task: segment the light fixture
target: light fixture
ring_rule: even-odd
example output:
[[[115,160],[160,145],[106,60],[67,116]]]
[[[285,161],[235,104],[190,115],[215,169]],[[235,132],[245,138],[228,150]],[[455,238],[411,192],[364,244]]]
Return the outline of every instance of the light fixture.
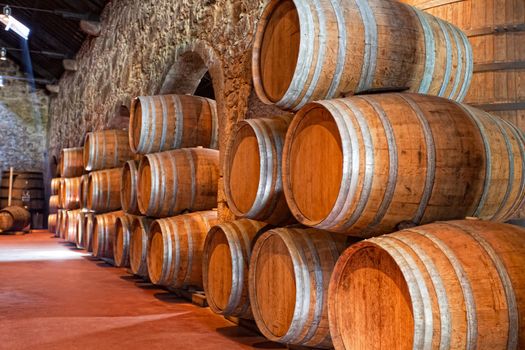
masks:
[[[23,38],[27,40],[30,32],[30,29],[15,18],[11,14],[11,8],[7,5],[3,7],[3,13],[0,17],[0,21],[5,25],[5,31],[13,30],[17,34]]]
[[[7,49],[4,47],[3,46],[0,50],[0,60],[4,61],[8,58],[6,58],[7,53]]]
[[[3,87],[4,87],[4,81],[3,76],[0,76],[0,88]]]

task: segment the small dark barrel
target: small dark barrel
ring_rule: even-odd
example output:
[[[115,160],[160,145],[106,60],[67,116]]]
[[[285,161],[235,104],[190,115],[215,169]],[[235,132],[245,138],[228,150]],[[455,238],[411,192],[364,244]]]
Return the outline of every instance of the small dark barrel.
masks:
[[[201,146],[214,149],[218,149],[218,120],[215,101],[204,97],[184,95],[162,95],[160,96],[140,96],[133,100],[130,110],[130,121],[129,136],[131,149],[137,154],[147,154],[176,149]]]
[[[122,208],[127,214],[136,215],[140,215],[140,211],[138,207],[137,196],[137,192],[138,166],[139,162],[134,160],[130,160],[124,164],[122,171],[121,187],[120,192],[121,204]]]
[[[227,316],[233,316],[248,319],[252,319],[248,288],[248,270],[251,252],[256,234],[268,224],[248,219],[240,219],[240,220],[224,223],[214,226],[207,234],[203,252],[203,285],[209,306],[215,313]]]
[[[12,197],[11,206],[18,206],[27,208],[32,213],[38,212],[42,213],[46,206],[46,202],[44,194],[44,187],[43,174],[40,172],[14,172],[13,174]],[[9,187],[9,179],[10,175],[9,171],[4,171],[2,175],[0,191],[0,208],[8,207]]]
[[[219,152],[211,149],[197,148],[189,148],[146,155],[140,162],[138,184],[138,203],[141,213],[146,216],[162,218],[176,215],[186,210],[195,211],[212,209],[217,207],[217,195],[219,175]]]
[[[224,184],[224,190],[229,207],[236,216],[267,222],[276,225],[290,223],[295,221],[287,205],[283,189],[282,178],[282,153],[286,132],[291,119],[288,115],[269,118],[260,118],[244,120],[236,124],[225,153]]]
[[[77,148],[71,148],[63,149],[61,152],[60,166],[61,168],[60,173],[63,178],[77,177],[82,175],[84,171],[83,160],[83,150],[82,146]]]
[[[86,135],[83,151],[83,163],[86,171],[91,171],[100,170],[120,167],[127,161],[135,157],[130,147],[128,132],[124,130],[105,130],[101,131],[91,132]]]
[[[22,207],[12,206],[0,210],[0,231],[17,231],[21,230],[25,228],[30,224],[31,216],[30,212]]]
[[[95,216],[93,227],[92,241],[93,255],[96,257],[101,257],[113,259],[113,241],[115,237],[116,226],[116,222],[119,217],[124,215],[124,212],[120,211],[116,211]]]
[[[129,247],[129,252],[130,268],[133,274],[143,277],[148,277],[147,255],[148,253],[148,243],[150,228],[153,219],[141,216],[138,216],[133,219],[132,223]]]
[[[129,267],[129,245],[131,233],[131,228],[134,217],[130,215],[125,215],[117,218],[116,227],[116,236],[113,242],[113,250],[115,266],[120,267]]]
[[[208,232],[218,221],[216,211],[203,211],[156,220],[151,226],[147,255],[147,263],[149,276],[152,283],[175,288],[196,287],[202,288],[202,257],[205,239]]]

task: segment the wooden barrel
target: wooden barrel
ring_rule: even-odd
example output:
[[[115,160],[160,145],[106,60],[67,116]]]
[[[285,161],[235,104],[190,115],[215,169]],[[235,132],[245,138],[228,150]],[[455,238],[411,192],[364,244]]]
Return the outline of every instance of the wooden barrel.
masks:
[[[115,266],[120,267],[129,267],[129,248],[131,231],[131,227],[134,216],[129,215],[125,215],[119,217],[116,222],[116,233],[115,238],[113,242],[113,252],[114,256]]]
[[[180,213],[185,210],[196,211],[217,208],[217,195],[219,175],[219,152],[215,150],[199,148],[191,148],[146,155],[140,162],[138,180],[138,204],[141,214],[152,217],[169,217]]]
[[[130,109],[130,121],[129,136],[131,149],[136,153],[143,154],[153,153],[175,149],[201,146],[214,149],[218,149],[218,121],[215,101],[203,97],[184,95],[163,95],[159,96],[140,96],[133,100]]]
[[[128,132],[125,130],[105,130],[87,133],[84,144],[83,159],[83,163],[85,170],[90,171],[122,167],[126,161],[135,157],[130,147]]]
[[[525,13],[522,0],[468,0],[446,1],[418,0],[401,0],[418,7],[435,16],[446,20],[461,28],[466,34],[473,48],[474,71],[471,86],[465,100],[469,104],[497,115],[517,125],[521,130],[525,130],[525,95],[521,84],[525,79],[525,52],[522,48],[525,37]]]
[[[73,209],[77,209],[81,207],[80,199],[81,189],[81,177],[75,177],[73,178],[65,178],[60,188],[60,203],[62,208],[71,210]]]
[[[397,225],[414,225],[439,220],[463,218],[469,216],[501,221],[512,216],[521,205],[525,196],[524,149],[523,135],[512,125],[485,112],[448,100],[433,96],[413,94],[381,94],[338,99],[310,104],[299,112],[291,123],[287,134],[283,158],[283,182],[287,201],[295,217],[302,223],[308,226],[365,237],[396,231]]]
[[[256,235],[265,227],[266,223],[245,219],[231,222],[223,223],[212,228],[206,236],[203,251],[203,285],[209,306],[215,313],[227,316],[233,316],[248,319],[253,318],[250,306],[248,287],[248,269],[252,248]]]
[[[0,210],[0,232],[7,231],[18,231],[22,230],[27,227],[30,223],[31,219],[31,215],[29,211],[22,207],[14,206],[10,206],[12,207],[7,207]]]
[[[148,273],[147,258],[150,227],[153,220],[149,218],[141,216],[136,216],[132,222],[129,246],[129,256],[130,268],[133,274],[143,277],[148,277]]]
[[[62,150],[61,152],[60,169],[61,167],[60,173],[63,178],[77,177],[82,175],[84,171],[83,160],[83,150],[82,146],[77,148],[67,148]]]
[[[434,223],[367,240],[350,247],[341,256],[335,267],[330,284],[328,302],[330,329],[336,349],[520,349],[525,347],[523,315],[525,308],[525,281],[522,268],[525,261],[525,229],[511,225],[473,220]]]
[[[96,215],[93,222],[92,237],[92,244],[93,256],[101,258],[100,257],[113,259],[113,242],[116,232],[116,222],[118,218],[125,215],[122,211],[115,211],[113,212]]]
[[[89,181],[89,174],[85,174],[80,177],[80,204],[81,208],[87,208],[87,201],[88,193],[89,187],[88,189]]]
[[[51,195],[49,199],[49,212],[50,214],[54,214],[57,212],[59,205],[59,195]]]
[[[67,210],[62,209],[58,209],[57,212],[57,222],[56,226],[55,237],[62,238],[63,238],[63,233],[65,230],[64,226],[65,224],[65,219],[67,211]]]
[[[340,97],[369,91],[404,90],[441,96],[461,101],[467,92],[472,74],[472,49],[464,33],[449,23],[404,4],[394,1],[377,0],[359,1],[352,0],[330,1],[319,3],[315,1],[272,0],[268,4],[258,24],[252,56],[252,71],[255,90],[262,102],[275,104],[281,108],[297,110],[309,102]]]
[[[193,287],[202,288],[202,257],[205,239],[208,232],[218,221],[216,211],[203,211],[157,220],[151,225],[148,245],[147,262],[149,277],[153,284],[176,288]]]
[[[57,213],[53,214],[49,214],[48,217],[48,230],[49,232],[54,234],[56,233],[57,223]]]
[[[120,192],[121,204],[122,208],[126,213],[134,215],[140,215],[140,211],[138,207],[137,196],[137,189],[138,167],[139,161],[131,160],[125,163],[122,171],[122,175]]]
[[[284,224],[294,220],[286,202],[282,186],[282,151],[287,128],[291,120],[287,115],[280,117],[250,119],[239,122],[232,133],[225,155],[224,184],[225,193],[229,208],[237,216],[266,222],[276,225]]]
[[[65,220],[65,225],[66,231],[64,234],[64,239],[70,243],[77,244],[78,236],[78,227],[79,215],[81,215],[81,209],[77,209],[75,210],[71,210],[67,212]]]
[[[327,232],[314,229],[281,228],[268,231],[258,238],[253,248],[249,271],[249,291],[252,311],[259,330],[270,340],[283,343],[322,348],[331,348],[331,343],[328,326],[327,307],[327,297],[330,275],[339,255],[345,247],[344,241],[346,237],[342,235],[334,235]]]
[[[60,192],[61,178],[53,178],[51,181],[51,195],[58,195]]]
[[[87,204],[87,208],[98,213],[114,211],[121,208],[120,192],[121,182],[121,169],[118,168],[111,169],[91,172],[89,176],[88,185]]]
[[[93,228],[95,216],[95,213],[91,212],[84,212],[84,215],[81,216],[79,222],[79,230],[80,242],[78,246],[84,249],[88,252],[92,252],[93,250],[92,246],[93,238]]]
[[[24,207],[33,213],[36,212],[44,212],[46,205],[46,200],[44,194],[44,189],[43,174],[40,172],[13,172],[11,200],[11,206],[15,206]],[[8,200],[9,196],[9,184],[10,172],[6,171],[2,173],[2,177],[0,185],[0,209],[9,206]]]

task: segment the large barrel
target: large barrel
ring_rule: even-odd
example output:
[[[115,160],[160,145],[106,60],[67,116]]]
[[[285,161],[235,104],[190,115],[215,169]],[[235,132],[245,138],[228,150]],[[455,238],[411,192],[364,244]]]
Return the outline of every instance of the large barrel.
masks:
[[[396,1],[380,0],[347,0],[318,2],[314,0],[272,0],[268,4],[258,25],[252,56],[252,72],[256,93],[263,102],[275,104],[284,109],[298,110],[309,102],[340,97],[368,91],[403,90],[441,96],[461,101],[468,90],[472,73],[472,49],[464,33],[451,24]]]
[[[130,269],[133,274],[143,277],[148,277],[147,255],[148,251],[148,246],[150,227],[153,220],[146,217],[138,216],[133,219],[131,229],[131,233],[129,245],[129,255]]]
[[[59,205],[59,195],[53,195],[49,197],[49,212],[50,214],[54,214],[57,212]]]
[[[202,257],[205,239],[209,230],[218,223],[216,211],[204,211],[156,220],[151,226],[147,257],[147,263],[149,276],[151,283],[176,288],[180,288],[192,286],[202,288]]]
[[[71,243],[77,244],[78,236],[78,225],[79,217],[81,214],[81,209],[72,210],[68,211],[66,215],[65,222],[66,231],[64,234],[64,239]]]
[[[77,209],[81,207],[80,199],[81,189],[81,177],[75,177],[73,178],[65,178],[60,188],[60,197],[59,201],[62,208],[71,210],[73,209]]]
[[[120,267],[129,267],[129,245],[131,233],[131,227],[134,217],[130,215],[125,215],[118,218],[116,224],[116,234],[115,238],[113,242],[113,250],[115,266]]]
[[[159,96],[140,96],[133,100],[130,109],[130,121],[129,136],[131,149],[136,153],[143,154],[153,153],[176,149],[201,146],[214,149],[218,149],[218,120],[215,101],[203,97],[184,95],[163,95]]]
[[[13,172],[11,200],[11,206],[18,206],[27,208],[31,212],[43,212],[45,208],[46,204],[44,193],[44,189],[43,174],[40,172]],[[2,177],[0,191],[0,209],[9,206],[8,202],[9,194],[9,184],[10,172],[6,171],[2,173]]]
[[[126,213],[134,215],[140,215],[140,211],[138,207],[137,196],[137,190],[138,186],[137,182],[138,176],[138,166],[139,162],[134,160],[130,160],[124,164],[122,172],[121,187],[120,192],[121,204],[122,208]]]
[[[25,228],[30,224],[31,216],[30,212],[23,207],[11,206],[0,210],[0,232],[5,231],[17,231],[21,230]]]
[[[258,238],[253,248],[249,271],[249,291],[252,311],[259,330],[270,340],[284,343],[321,348],[331,348],[331,343],[328,326],[327,307],[327,297],[330,275],[339,255],[345,247],[344,241],[346,237],[342,235],[334,235],[324,231],[313,229],[281,228],[268,231]]]
[[[48,230],[49,232],[54,234],[56,233],[57,223],[57,213],[53,214],[49,214],[48,217]]]
[[[401,0],[418,7],[435,16],[446,20],[464,30],[473,48],[474,71],[471,86],[464,102],[468,103],[499,116],[515,124],[525,131],[525,94],[521,84],[525,79],[525,52],[522,48],[525,37],[525,13],[522,0],[468,0],[446,1],[420,0]]]
[[[61,178],[53,178],[51,181],[51,195],[58,195],[60,192]]]
[[[223,223],[212,228],[206,236],[203,252],[203,285],[209,306],[216,313],[228,316],[233,316],[248,319],[252,318],[252,314],[249,301],[248,282],[248,270],[251,252],[256,236],[266,225],[265,223],[246,219],[241,219],[233,222]]]
[[[82,146],[77,148],[69,148],[61,150],[60,169],[60,173],[63,178],[77,177],[82,175],[84,171],[83,160],[83,150]]]
[[[191,148],[146,155],[140,162],[138,180],[138,203],[140,211],[144,215],[154,217],[169,217],[180,213],[185,210],[196,211],[217,208],[217,195],[219,175],[219,152],[215,150],[199,148]]]
[[[436,223],[409,229],[365,241],[352,246],[343,253],[335,267],[330,284],[328,302],[330,327],[335,349],[521,349],[525,347],[525,328],[524,324],[525,304],[525,281],[523,277],[523,265],[525,261],[525,229],[505,224],[472,220]]]
[[[80,181],[80,204],[81,208],[87,208],[87,202],[88,194],[89,186],[88,188],[89,182],[89,174],[85,174],[81,176]]]
[[[293,217],[287,205],[282,186],[282,152],[286,131],[291,120],[287,115],[280,117],[250,119],[239,122],[232,133],[225,155],[224,184],[225,193],[229,208],[237,216],[266,222],[278,225],[290,222]]]
[[[117,218],[125,214],[121,211],[112,212],[98,215],[95,215],[92,232],[92,244],[93,256],[101,258],[100,257],[113,259],[113,242],[116,232],[116,224]]]
[[[128,132],[125,130],[104,130],[87,133],[84,144],[83,157],[83,163],[85,170],[90,171],[114,168],[120,167],[127,161],[135,157],[130,147]]]
[[[283,182],[288,204],[296,218],[303,224],[327,230],[366,237],[395,231],[398,225],[428,223],[436,220],[455,219],[471,216],[502,221],[512,216],[524,200],[525,172],[523,136],[513,125],[482,111],[448,100],[433,96],[413,94],[380,94],[312,103],[297,113],[288,130],[283,157]]]
[[[121,180],[121,169],[118,168],[111,169],[91,172],[88,181],[87,208],[98,213],[103,212],[108,212],[117,210],[121,208],[120,192]]]

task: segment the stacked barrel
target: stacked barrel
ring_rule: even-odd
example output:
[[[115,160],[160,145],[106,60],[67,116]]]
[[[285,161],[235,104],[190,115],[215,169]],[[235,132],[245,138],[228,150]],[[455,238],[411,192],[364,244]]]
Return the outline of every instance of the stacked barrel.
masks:
[[[128,161],[123,168],[120,193],[123,209],[128,215],[118,219],[113,250],[115,265],[124,267],[129,266],[132,273],[151,280],[154,284],[174,288],[202,288],[202,276],[201,261],[204,239],[209,229],[217,223],[217,199],[219,172],[218,125],[215,101],[197,96],[183,95],[164,95],[160,96],[140,96],[133,100],[130,110],[129,140],[131,148],[140,160]]]
[[[451,24],[396,1],[377,0],[319,3],[312,0],[272,0],[267,6],[258,25],[253,54],[253,74],[255,90],[262,101],[296,113],[293,118],[283,115],[240,121],[232,132],[224,158],[224,188],[228,206],[241,219],[216,226],[207,234],[203,259],[203,283],[209,305],[218,314],[254,319],[261,332],[269,339],[284,343],[322,348],[352,349],[461,348],[520,348],[525,346],[518,315],[525,313],[525,282],[518,271],[525,258],[525,230],[500,223],[513,215],[525,201],[525,137],[509,122],[459,102],[467,92],[472,72],[472,51],[465,34]],[[159,250],[176,242],[155,240],[149,244]],[[161,276],[175,276],[170,270],[162,270]],[[157,270],[161,262],[153,261],[152,267]]]

